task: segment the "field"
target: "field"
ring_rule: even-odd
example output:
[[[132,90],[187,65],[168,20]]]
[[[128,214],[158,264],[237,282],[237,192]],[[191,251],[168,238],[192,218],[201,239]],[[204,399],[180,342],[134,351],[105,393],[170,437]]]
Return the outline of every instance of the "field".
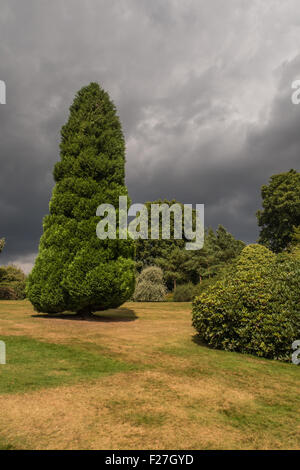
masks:
[[[0,365],[0,448],[5,449],[286,449],[300,449],[300,367],[233,353],[213,350],[199,344],[191,323],[191,305],[187,303],[127,303],[119,309],[102,312],[92,321],[75,319],[67,314],[56,317],[36,314],[28,301],[0,301],[0,338],[7,343],[7,365]]]

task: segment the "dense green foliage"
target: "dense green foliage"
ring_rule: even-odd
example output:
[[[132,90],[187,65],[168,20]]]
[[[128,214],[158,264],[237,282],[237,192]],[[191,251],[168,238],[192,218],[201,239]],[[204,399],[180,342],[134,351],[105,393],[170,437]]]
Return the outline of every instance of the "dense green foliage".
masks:
[[[279,174],[272,176],[268,185],[263,185],[261,190],[263,210],[257,212],[258,223],[261,228],[259,240],[260,242],[275,252],[281,252],[291,243],[294,226],[300,226],[300,173],[294,170],[288,172]]]
[[[151,266],[144,269],[138,277],[134,294],[133,301],[150,302],[156,302],[165,300],[167,290],[163,280],[163,273],[160,268],[155,266]]]
[[[15,300],[24,299],[25,297],[26,277],[22,270],[17,267],[12,265],[13,266],[6,266],[0,267],[0,299]]]
[[[193,307],[193,323],[202,341],[215,348],[235,351],[284,360],[290,360],[292,342],[300,338],[300,261],[289,255],[276,255],[263,246],[257,245],[250,245],[244,249],[236,262],[226,274],[223,279],[211,286],[194,300]]]
[[[292,234],[292,245],[298,246],[299,244],[300,246],[300,225],[296,227],[295,227]]]
[[[191,282],[196,284],[203,279],[210,278],[219,273],[225,266],[229,264],[238,256],[246,244],[234,238],[224,227],[220,225],[215,232],[211,229],[206,230],[205,236],[204,247],[200,250],[193,250],[189,251],[185,249],[185,239],[174,239],[171,231],[171,240],[165,240],[161,239],[157,240],[144,240],[140,239],[136,241],[136,261],[138,272],[144,267],[155,264],[161,267],[164,273],[164,278],[169,289],[175,289],[178,284]],[[152,203],[165,203],[170,206],[177,201],[158,200]],[[151,203],[146,203],[148,209]],[[171,228],[173,218],[171,216]]]
[[[178,302],[187,302],[192,301],[196,293],[196,287],[193,283],[189,282],[189,283],[179,285],[175,288],[173,296],[173,301]]]
[[[189,255],[187,251],[183,248],[179,248],[178,246],[174,246],[172,250],[168,251],[169,252],[164,254],[166,255],[156,259],[157,265],[161,267],[163,271],[165,280],[169,288],[176,290],[177,282],[185,282],[189,280],[188,274],[185,268],[185,264],[188,259]]]
[[[289,246],[289,250],[293,256],[298,257],[296,258],[300,259],[300,226],[296,227],[295,226],[292,236],[292,240],[290,245]]]
[[[166,204],[170,207],[174,204],[180,204],[183,211],[183,205],[175,200],[170,201],[165,199],[159,200],[161,199],[150,202],[146,202],[145,205],[148,211],[148,231],[149,235],[147,240],[141,239],[136,240],[136,267],[139,272],[145,267],[155,265],[158,258],[164,258],[168,256],[174,248],[178,247],[183,249],[185,244],[185,239],[174,239],[174,232],[173,230],[174,216],[171,212],[170,223],[170,239],[168,240],[162,239],[161,231],[162,227],[160,218],[160,235],[158,240],[151,239],[151,204]]]
[[[94,82],[78,92],[71,107],[68,122],[62,127],[60,148],[61,152],[61,160],[55,165],[54,176],[56,183],[50,203],[50,214],[44,218],[44,232],[40,241],[39,253],[28,283],[28,297],[37,311],[53,313],[68,310],[85,313],[118,306],[132,296],[135,280],[133,240],[99,240],[96,235],[96,226],[100,219],[96,215],[96,208],[103,203],[109,203],[118,208],[119,195],[127,195],[127,190],[124,182],[125,144],[120,122],[114,105],[110,100],[108,94]]]
[[[185,269],[189,274],[190,279],[195,283],[215,276],[222,272],[224,268],[232,263],[241,252],[245,246],[244,242],[237,240],[221,225],[219,225],[215,233],[212,229],[208,229],[205,234],[204,246],[202,250],[190,251],[185,265]]]
[[[21,269],[13,265],[9,266],[4,266],[0,267],[0,300],[17,300],[25,298],[26,276]],[[3,249],[5,244],[5,240],[0,238],[0,254]]]
[[[238,256],[246,244],[234,238],[221,224],[217,229],[215,233],[212,229],[208,229],[205,234],[204,247],[200,250],[194,250],[188,251],[179,246],[175,246],[163,256],[157,259],[156,263],[161,266],[164,272],[164,276],[169,288],[176,288],[177,284],[190,282],[197,284],[203,280],[216,276]]]

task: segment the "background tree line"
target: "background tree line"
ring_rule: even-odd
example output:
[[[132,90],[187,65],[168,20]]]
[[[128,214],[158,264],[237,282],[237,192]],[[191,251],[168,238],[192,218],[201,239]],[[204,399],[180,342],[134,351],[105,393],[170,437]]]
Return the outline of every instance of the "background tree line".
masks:
[[[166,290],[174,292],[174,300],[190,300],[225,273],[227,269],[240,254],[245,246],[243,241],[238,240],[221,225],[215,231],[211,228],[205,229],[205,236],[204,247],[200,250],[185,250],[186,238],[174,239],[173,228],[173,216],[171,212],[171,240],[139,239],[135,241],[135,263],[138,276],[146,268],[154,266],[161,268],[163,285],[158,289],[162,293]],[[289,252],[300,258],[300,174],[295,169],[288,172],[272,176],[268,185],[264,185],[261,190],[262,198],[262,210],[257,212],[258,224],[261,228],[259,242],[276,253]],[[25,297],[25,276],[20,269],[14,266],[0,267],[0,299],[20,299]],[[148,211],[151,216],[150,205],[153,203],[160,204],[165,203],[170,206],[175,203],[183,205],[174,200],[158,200],[151,202],[147,202]],[[6,241],[0,238],[0,254],[4,247]],[[163,300],[163,296],[158,297],[155,290],[154,300]],[[143,297],[140,293],[136,298],[142,299]],[[160,273],[157,280],[161,279]],[[149,298],[149,292],[145,297]],[[149,225],[151,228],[151,217]]]
[[[188,301],[204,290],[210,285],[226,275],[230,267],[239,256],[245,247],[245,243],[236,239],[220,224],[215,232],[210,228],[206,229],[204,247],[200,250],[188,251],[184,248],[185,240],[136,240],[136,265],[138,273],[150,266],[157,266],[162,269],[164,281],[170,291],[174,292],[174,301]],[[296,257],[300,257],[300,173],[293,169],[287,172],[272,176],[268,184],[261,187],[262,209],[257,212],[257,217],[260,233],[258,242],[275,253],[289,253]],[[159,203],[164,202],[171,205],[177,201],[153,201]]]

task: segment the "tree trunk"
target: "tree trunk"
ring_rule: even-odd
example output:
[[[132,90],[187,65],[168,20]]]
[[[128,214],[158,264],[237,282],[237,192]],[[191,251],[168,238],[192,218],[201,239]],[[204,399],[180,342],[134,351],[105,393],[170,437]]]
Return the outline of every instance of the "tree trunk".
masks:
[[[174,284],[174,292],[176,288],[176,279],[173,280]]]

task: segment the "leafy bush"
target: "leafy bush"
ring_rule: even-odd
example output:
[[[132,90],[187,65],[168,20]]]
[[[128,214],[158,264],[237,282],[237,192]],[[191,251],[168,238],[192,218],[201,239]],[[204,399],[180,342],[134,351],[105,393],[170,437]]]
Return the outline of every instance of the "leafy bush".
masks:
[[[165,300],[167,290],[163,280],[163,272],[159,267],[153,266],[144,269],[138,277],[136,286],[133,298],[134,301],[149,302],[161,301]]]
[[[289,250],[292,256],[296,257],[296,258],[300,259],[300,226],[294,228],[294,229],[291,246],[290,244],[289,249]]]
[[[194,297],[198,296],[208,289],[211,286],[216,284],[217,282],[222,280],[229,273],[231,273],[232,267],[232,263],[236,262],[231,260],[230,260],[227,265],[220,267],[218,272],[215,275],[202,279],[200,283],[196,284],[194,287]]]
[[[4,285],[0,285],[0,300],[17,300],[17,296],[13,288]]]
[[[196,293],[196,287],[195,285],[191,283],[186,283],[188,284],[182,284],[177,286],[174,292],[173,299],[173,301],[178,302],[187,302],[192,301]]]
[[[249,245],[242,252],[234,266],[225,274],[223,279],[219,280],[196,298],[193,303],[193,325],[196,329],[202,341],[215,348],[253,354],[259,356],[290,361],[292,341],[300,338],[300,261],[287,255],[276,256],[265,247],[258,245]]]
[[[174,300],[174,296],[173,292],[168,292],[165,297],[165,301],[168,302],[173,302]]]
[[[211,286],[215,284],[222,279],[223,279],[225,270],[223,268],[222,271],[217,275],[207,278],[203,279],[201,282],[194,286],[195,289],[194,296],[198,296],[199,295],[205,291]]]
[[[218,280],[222,279],[230,267],[223,267],[219,270],[218,274],[211,277],[202,279],[202,281],[196,285],[191,282],[184,284],[177,285],[176,289],[174,291],[173,297],[173,301],[180,302],[185,302],[192,301],[195,296],[199,295],[203,292],[209,288],[209,286],[214,285]]]
[[[15,300],[24,299],[25,295],[26,277],[22,270],[12,265],[10,266],[0,267],[0,300]]]

